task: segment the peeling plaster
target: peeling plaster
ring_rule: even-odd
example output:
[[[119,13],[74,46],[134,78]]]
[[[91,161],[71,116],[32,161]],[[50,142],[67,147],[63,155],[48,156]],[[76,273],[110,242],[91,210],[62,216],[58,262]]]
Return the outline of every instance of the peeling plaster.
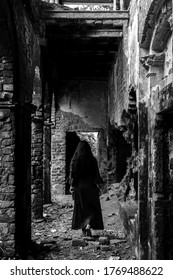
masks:
[[[138,159],[139,159],[138,164],[139,162],[139,167],[143,167],[144,165],[145,160],[146,158],[145,147],[144,147],[139,150],[139,154]]]

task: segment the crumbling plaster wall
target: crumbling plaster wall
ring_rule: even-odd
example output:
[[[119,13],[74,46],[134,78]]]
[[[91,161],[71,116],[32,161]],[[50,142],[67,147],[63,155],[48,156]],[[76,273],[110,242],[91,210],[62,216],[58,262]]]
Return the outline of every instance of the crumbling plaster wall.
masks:
[[[115,125],[115,124],[119,126],[123,124],[121,118],[124,108],[127,109],[128,100],[127,93],[127,82],[128,84],[127,77],[127,65],[126,60],[128,56],[126,51],[126,56],[124,52],[123,42],[121,42],[119,47],[118,56],[115,64],[113,65],[109,80],[109,108],[108,112],[110,121],[111,124]]]
[[[170,258],[171,254],[171,237],[170,229],[166,225],[168,220],[171,221],[172,217],[168,215],[169,208],[172,212],[169,201],[166,202],[164,194],[167,188],[164,182],[164,174],[169,174],[169,169],[167,161],[169,150],[167,147],[169,126],[167,117],[158,114],[165,110],[171,109],[172,105],[172,36],[169,28],[168,19],[171,13],[172,1],[156,1],[149,1],[141,2],[141,11],[139,14],[139,40],[141,48],[140,51],[139,77],[139,163],[139,199],[137,223],[139,227],[138,231],[139,241],[136,252],[139,259],[157,259]],[[163,228],[167,228],[166,232]]]
[[[136,255],[138,259],[157,258],[163,258],[163,238],[164,236],[162,215],[168,213],[167,207],[163,212],[164,207],[155,200],[150,188],[153,184],[161,186],[163,180],[162,178],[163,167],[161,158],[163,158],[162,140],[163,136],[163,128],[159,127],[161,122],[157,117],[156,112],[166,109],[171,108],[172,104],[172,37],[168,39],[166,46],[163,50],[165,54],[165,60],[162,66],[158,68],[155,64],[147,66],[142,63],[142,59],[151,53],[158,53],[152,50],[152,45],[154,40],[159,40],[160,32],[158,28],[160,22],[157,23],[156,19],[160,8],[164,1],[131,1],[130,6],[130,18],[128,32],[128,49],[129,53],[128,60],[128,85],[127,92],[129,92],[131,87],[135,88],[137,97],[138,126],[138,144],[139,150],[137,163],[139,175],[138,176],[138,186],[139,192],[138,211],[134,221],[130,221],[132,229],[137,237],[133,238]],[[113,97],[109,96],[115,103],[119,94],[118,87],[118,76],[111,79],[111,83],[114,82],[115,86],[111,85],[110,89]],[[127,110],[128,96],[126,93],[127,101],[123,103],[122,110]],[[111,123],[113,119],[113,106],[111,107]],[[166,19],[164,6],[161,11],[164,15],[163,19]],[[150,204],[148,199],[149,195],[153,204]],[[152,177],[151,181],[147,185],[148,179]],[[120,120],[117,116],[115,122]],[[120,104],[121,97],[117,100]],[[169,230],[168,236],[172,236]],[[122,124],[123,119],[121,118],[121,122],[117,122]],[[119,113],[116,105],[115,107],[117,112]],[[159,37],[155,39],[155,34]],[[115,94],[117,97],[113,96]]]
[[[131,1],[130,6],[130,11],[129,9],[130,17],[128,29],[128,51],[129,55],[128,57],[129,77],[129,85],[134,87],[135,88],[139,87],[138,86],[138,79],[139,59],[139,50],[138,31],[138,24],[139,9],[138,2],[136,1]]]
[[[110,74],[109,85],[109,93],[108,114],[111,125],[121,126],[125,125],[124,121],[122,116],[124,111],[128,112],[129,100],[129,96],[130,86],[132,86],[136,89],[138,86],[138,79],[139,57],[139,52],[138,29],[138,17],[139,9],[138,2],[134,0],[130,2],[129,11],[130,16],[129,17],[130,19],[128,24],[124,24],[123,34],[123,38],[119,45],[118,56],[116,62],[113,66]]]
[[[167,43],[167,45],[164,52],[165,52],[165,60],[163,68],[164,67],[163,79],[164,77],[164,86],[166,86],[171,83],[172,83],[173,79],[173,54],[172,56],[173,50],[173,39],[171,35]]]
[[[138,78],[139,56],[138,29],[138,12],[139,8],[136,1],[131,1],[129,9],[130,19],[128,25],[124,27],[123,38],[121,43],[120,41],[118,56],[117,60],[113,67],[110,75],[109,84],[108,114],[110,123],[110,132],[109,136],[110,138],[109,142],[112,146],[112,134],[111,129],[116,128],[120,129],[123,128],[127,129],[128,124],[131,120],[131,117],[128,111],[129,107],[129,93],[132,87],[136,91],[138,87]],[[109,165],[112,166],[112,170],[116,166],[110,163]],[[114,172],[110,170],[110,174]],[[109,149],[111,154],[111,147],[110,149]]]
[[[101,174],[104,180],[106,180],[107,162],[106,136],[107,134],[107,87],[105,82],[88,81],[81,81],[79,82],[67,82],[59,88],[55,94],[55,104],[56,110],[54,111],[55,115],[55,126],[52,130],[52,156],[51,160],[52,166],[51,176],[52,184],[52,193],[64,193],[65,183],[65,167],[66,139],[66,132],[72,131],[81,132],[97,132],[101,136],[103,153],[99,157],[99,166]]]

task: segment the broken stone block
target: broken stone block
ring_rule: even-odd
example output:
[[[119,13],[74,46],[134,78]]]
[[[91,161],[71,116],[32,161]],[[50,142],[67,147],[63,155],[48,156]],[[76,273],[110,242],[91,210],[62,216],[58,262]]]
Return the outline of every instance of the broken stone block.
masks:
[[[107,238],[109,237],[99,237],[99,244],[102,245],[109,245],[110,243],[109,239]]]
[[[55,229],[51,229],[51,232],[54,233],[58,230]]]
[[[120,260],[120,257],[118,256],[112,256],[108,259],[111,260]]]
[[[73,238],[71,237],[65,237],[64,240],[65,241],[71,240]]]
[[[112,245],[116,244],[115,245],[117,244],[124,243],[127,241],[123,239],[112,239],[111,241],[110,239],[110,244]]]
[[[2,120],[7,119],[7,118],[10,114],[10,111],[5,109],[1,109],[0,112],[0,121],[4,121]]]
[[[110,249],[111,248],[107,245],[101,245],[100,248],[102,251],[109,251]]]
[[[7,100],[12,99],[13,95],[13,93],[9,92],[3,92],[4,96],[5,97],[3,98]]]
[[[3,63],[3,69],[5,70],[9,70],[13,69],[13,64],[11,63]]]
[[[94,241],[95,240],[94,237],[90,236],[85,236],[82,238],[86,241]]]
[[[133,219],[134,219],[135,215],[137,212],[138,206],[136,202],[135,201],[133,202],[125,202],[120,204],[119,202],[119,216],[122,222],[124,228],[124,232],[126,237],[130,234],[130,220]]]
[[[13,58],[8,56],[3,56],[2,59],[2,63],[5,63],[3,64],[8,63],[12,63],[13,62]]]
[[[78,246],[83,247],[87,245],[86,241],[82,239],[73,239],[72,242],[72,246]]]
[[[8,92],[9,90],[10,92],[14,90],[13,84],[4,84],[3,86],[3,90]]]
[[[100,249],[100,247],[99,242],[91,242],[93,243],[88,243],[90,244],[86,247],[89,249],[95,251]]]

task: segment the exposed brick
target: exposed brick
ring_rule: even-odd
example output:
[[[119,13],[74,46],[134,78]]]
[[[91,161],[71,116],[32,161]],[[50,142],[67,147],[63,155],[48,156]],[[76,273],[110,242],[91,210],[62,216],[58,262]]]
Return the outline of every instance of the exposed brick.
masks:
[[[12,57],[6,56],[7,57],[2,57],[2,63],[12,63],[13,61]]]
[[[6,77],[12,77],[13,75],[13,70],[3,70],[3,76]]]
[[[3,86],[3,90],[6,91],[12,92],[14,89],[13,84],[4,84]]]
[[[109,239],[107,238],[109,237],[99,237],[99,244],[102,245],[109,245],[110,243]]]
[[[3,66],[3,70],[9,70],[13,69],[13,63],[4,63]]]
[[[2,79],[2,83],[7,84],[12,84],[13,82],[13,78],[11,77],[3,77]]]
[[[110,250],[110,246],[106,245],[101,245],[100,248],[102,251],[109,251]]]

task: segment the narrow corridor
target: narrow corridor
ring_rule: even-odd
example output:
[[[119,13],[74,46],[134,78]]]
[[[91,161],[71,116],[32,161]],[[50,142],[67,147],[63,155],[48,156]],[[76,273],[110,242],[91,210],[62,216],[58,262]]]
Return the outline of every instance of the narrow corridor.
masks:
[[[101,201],[105,230],[92,230],[92,237],[81,237],[81,230],[71,230],[71,224],[73,209],[73,202],[70,195],[61,195],[57,196],[53,203],[44,206],[44,219],[33,223],[32,239],[34,244],[29,257],[31,259],[43,259],[50,260],[50,259],[69,260],[120,260],[134,259],[135,258],[132,251],[130,242],[125,238],[124,229],[119,217],[119,204],[115,197],[114,191],[110,188],[108,193],[102,194],[100,198]]]
[[[36,260],[101,259],[173,260],[173,72],[173,0],[102,0],[84,1],[32,0],[0,0],[0,7],[0,193],[0,259]],[[100,175],[103,180],[101,203],[105,229],[101,231],[92,231],[92,238],[83,238],[80,230],[71,230],[73,203],[70,193],[69,170],[71,160],[79,140],[88,142],[97,161]]]

